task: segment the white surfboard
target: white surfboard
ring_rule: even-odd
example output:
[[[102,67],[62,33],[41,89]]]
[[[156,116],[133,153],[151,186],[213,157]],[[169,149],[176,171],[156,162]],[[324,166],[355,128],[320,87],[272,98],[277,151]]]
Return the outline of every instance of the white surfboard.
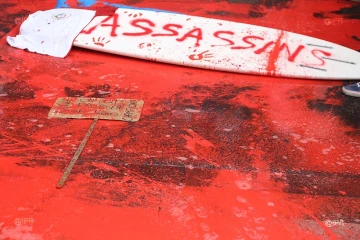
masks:
[[[90,23],[77,37],[74,42],[74,46],[120,55],[154,61],[200,68],[248,74],[266,75],[284,77],[332,80],[343,79],[360,79],[360,53],[345,47],[326,41],[298,34],[275,29],[240,23],[178,14],[142,10],[118,9],[113,16],[97,16]]]

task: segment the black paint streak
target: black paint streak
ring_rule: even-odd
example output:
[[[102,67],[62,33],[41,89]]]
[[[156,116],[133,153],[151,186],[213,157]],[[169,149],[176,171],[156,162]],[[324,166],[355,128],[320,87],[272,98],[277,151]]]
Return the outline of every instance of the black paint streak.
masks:
[[[354,62],[350,62],[336,59],[326,57],[322,57],[323,59],[332,60],[333,61],[345,63],[355,65],[355,63]]]
[[[325,17],[323,12],[321,12],[315,13],[317,12],[313,13],[313,16],[316,18],[320,19],[324,19]]]
[[[350,19],[360,19],[360,4],[358,4],[351,7],[344,8],[340,8],[340,10],[335,11],[331,12],[335,14],[341,15],[345,18]]]
[[[356,36],[352,36],[352,40],[353,39],[357,41],[360,41],[360,38]]]
[[[267,14],[266,13],[254,11],[252,10],[250,10],[249,13],[249,17],[254,18],[258,18],[263,17]]]
[[[258,5],[262,5],[268,8],[275,8],[279,10],[282,9],[291,7],[290,6],[290,4],[294,1],[292,0],[228,0],[229,3],[246,4]]]
[[[302,64],[298,66],[303,67],[317,70],[326,71],[328,70],[324,69],[308,66],[304,65],[302,65]]]
[[[207,14],[211,15],[220,16],[235,17],[239,18],[243,18],[247,17],[246,15],[242,14],[235,13],[227,11],[223,11],[217,10],[219,11],[207,11]]]
[[[325,46],[318,45],[314,44],[306,44],[309,46],[321,47],[324,48],[333,49],[333,47]]]

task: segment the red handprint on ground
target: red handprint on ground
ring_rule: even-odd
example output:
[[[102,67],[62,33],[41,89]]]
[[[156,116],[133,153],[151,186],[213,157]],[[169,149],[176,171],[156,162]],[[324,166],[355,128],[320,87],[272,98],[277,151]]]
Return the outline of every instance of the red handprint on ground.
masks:
[[[206,59],[207,58],[212,58],[213,56],[214,55],[210,53],[206,53],[210,51],[208,50],[206,51],[205,51],[201,53],[197,54],[193,54],[189,56],[189,59],[192,60],[203,60],[204,58],[204,61],[211,61]]]

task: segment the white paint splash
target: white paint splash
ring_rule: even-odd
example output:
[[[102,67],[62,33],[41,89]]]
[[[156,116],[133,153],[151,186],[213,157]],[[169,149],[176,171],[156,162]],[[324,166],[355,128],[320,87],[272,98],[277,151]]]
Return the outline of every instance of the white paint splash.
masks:
[[[325,156],[326,155],[332,150],[336,148],[332,146],[330,147],[322,150],[322,152]]]
[[[204,240],[214,240],[218,238],[220,236],[214,232],[211,233],[206,233],[204,236]]]
[[[6,227],[2,228],[0,235],[0,239],[18,239],[35,240],[39,240],[44,239],[40,236],[42,235],[32,233],[33,227],[30,225],[16,225],[16,227],[12,228],[10,227]]]
[[[239,181],[241,180],[235,182],[235,183],[238,188],[242,190],[247,190],[251,189],[251,185],[248,183],[244,181]]]
[[[184,111],[192,113],[198,113],[201,111],[199,110],[188,108],[186,108]]]

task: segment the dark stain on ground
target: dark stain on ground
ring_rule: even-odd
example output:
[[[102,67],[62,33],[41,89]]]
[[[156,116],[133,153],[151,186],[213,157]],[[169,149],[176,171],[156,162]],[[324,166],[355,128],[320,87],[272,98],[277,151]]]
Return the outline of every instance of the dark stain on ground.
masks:
[[[111,132],[112,136],[104,136],[104,142],[112,141],[116,146],[116,139],[129,139],[121,143],[121,152],[112,153],[111,159],[105,163],[117,168],[124,168],[148,180],[163,183],[184,184],[190,186],[210,186],[217,176],[220,169],[235,169],[248,172],[257,170],[253,164],[254,158],[250,153],[254,149],[260,149],[263,153],[260,161],[268,161],[271,169],[275,166],[285,168],[291,166],[291,161],[297,162],[303,157],[288,140],[281,141],[280,136],[278,141],[269,140],[274,135],[280,135],[267,128],[262,127],[267,124],[260,110],[241,104],[238,99],[245,98],[256,100],[257,88],[252,86],[240,86],[220,83],[212,86],[194,85],[188,85],[181,87],[179,91],[169,98],[160,100],[151,107],[157,110],[150,115],[144,117],[135,126],[131,125],[116,132]],[[190,129],[204,140],[193,138],[196,143],[194,151],[186,150],[187,142],[183,136],[190,138],[194,137],[185,130]],[[108,151],[102,149],[96,154],[110,159]],[[208,141],[214,144],[214,147],[201,146],[201,141]],[[161,152],[161,157],[143,157],[143,155],[156,155],[156,152]],[[285,154],[290,160],[284,165],[282,156]],[[183,110],[188,108],[200,111],[192,113]],[[177,156],[187,159],[186,164],[181,160],[177,160]],[[194,154],[198,158],[195,160],[191,159]],[[165,134],[169,134],[172,138],[166,138]],[[127,149],[131,149],[131,153],[127,153]],[[131,164],[136,159],[137,164]],[[137,136],[134,139],[128,136]]]
[[[228,3],[232,3],[247,4],[261,4],[263,0],[227,0]]]
[[[280,10],[285,8],[289,8],[291,3],[294,1],[292,0],[228,0],[229,3],[248,4],[252,4],[251,8],[248,13],[247,17],[254,18],[260,18],[266,16],[266,9],[275,8],[278,10]],[[231,13],[225,12],[218,12],[217,16],[218,15],[224,15],[231,16]],[[237,16],[233,15],[235,17],[239,17],[241,16]],[[245,17],[242,14],[241,17]]]
[[[302,99],[302,95],[298,94],[299,95],[290,96],[289,99]]]
[[[126,0],[124,4],[129,5],[135,5],[135,4],[143,2],[143,0]]]
[[[358,130],[360,129],[360,99],[343,95],[341,88],[337,87],[332,87],[327,90],[326,96],[326,100],[320,99],[312,100],[308,101],[308,107],[312,110],[316,110],[320,112],[328,112],[333,114],[339,117],[345,124],[353,127]],[[326,103],[327,98],[334,98],[338,99],[342,97],[343,99],[343,105],[340,106]]]
[[[111,91],[111,87],[109,85],[105,84],[102,85],[91,86],[87,86],[85,90],[83,89],[73,89],[69,87],[65,87],[64,89],[66,96],[71,97],[84,97],[99,98],[103,98],[111,96],[110,89]]]
[[[270,8],[274,7],[278,9],[289,8],[291,3],[294,1],[292,0],[266,0],[262,1],[262,4],[266,6],[268,8]]]
[[[340,8],[340,10],[330,12],[336,14],[341,15],[345,18],[350,19],[360,19],[360,2],[359,4],[349,7],[344,8]]]
[[[18,106],[9,109],[9,113],[5,114],[0,117],[0,129],[4,129],[4,135],[0,137],[0,142],[2,154],[6,156],[15,156],[21,160],[26,160],[26,162],[19,163],[24,165],[22,166],[39,167],[55,167],[61,169],[62,160],[66,160],[71,158],[71,152],[68,157],[65,150],[63,154],[58,149],[65,147],[63,144],[62,147],[60,142],[64,140],[56,137],[57,131],[61,130],[62,125],[66,124],[67,119],[56,119],[48,120],[47,117],[50,110],[49,106],[31,104],[29,108],[29,103],[23,102],[25,104],[20,104],[14,103]],[[39,137],[39,132],[47,131],[48,136]],[[34,162],[33,159],[39,159],[39,162]],[[51,162],[56,159],[58,163]],[[46,141],[47,137],[52,141]],[[71,149],[71,145],[67,148]],[[55,137],[53,135],[55,131]]]
[[[247,150],[237,144],[230,149],[227,145],[235,142],[249,145],[254,139],[250,138],[257,127],[247,121],[253,120],[254,115],[262,113],[237,102],[237,97],[256,91],[256,87],[250,86],[238,86],[231,84],[224,84],[220,83],[213,86],[193,85],[184,86],[170,98],[162,99],[152,105],[152,109],[157,109],[151,114],[143,117],[136,125],[129,125],[125,128],[114,131],[97,129],[100,135],[95,138],[104,139],[103,143],[93,143],[92,149],[99,149],[96,153],[92,152],[88,157],[86,152],[82,158],[93,158],[94,154],[106,159],[105,164],[135,174],[148,184],[152,182],[169,183],[178,185],[209,186],[218,174],[217,168],[225,168],[234,167],[248,171],[254,169],[251,165],[252,157],[246,154]],[[196,134],[217,145],[215,149],[198,146],[193,153],[186,149],[187,142],[183,136],[191,137],[186,130],[191,128]],[[110,151],[102,146],[104,142],[112,142],[116,150],[118,139],[121,139],[121,151]],[[199,113],[194,114],[184,111],[187,108],[200,109]],[[234,128],[232,133],[228,133],[222,128]],[[192,159],[192,155],[197,155],[197,160]],[[239,129],[239,126],[243,126],[247,130]],[[178,160],[179,156],[186,160]],[[189,163],[194,167],[187,167]],[[167,138],[167,134],[172,137]],[[133,138],[129,136],[137,136]],[[151,157],[148,155],[156,155]]]
[[[337,196],[346,194],[347,197],[353,197],[357,198],[360,197],[360,176],[358,175],[329,173],[319,172],[295,171],[286,171],[286,180],[288,184],[285,190],[286,192],[290,193],[318,195]]]
[[[63,168],[62,162],[57,160],[42,159],[36,158],[38,159],[23,160],[19,162],[16,163],[16,165],[21,166],[29,167],[33,168],[38,167],[52,167],[58,170],[62,170]],[[40,156],[43,153],[39,153]]]
[[[263,5],[267,7],[268,8],[272,8],[274,7],[278,9],[288,8],[293,1],[294,0],[228,0],[229,3],[233,3],[248,4],[259,5]]]
[[[315,13],[317,12],[313,13],[313,16],[316,18],[320,19],[324,19],[325,17],[323,12],[321,12]]]
[[[178,184],[176,185],[184,184],[186,176],[186,170],[184,165],[176,163],[174,164],[166,163],[168,164],[158,164],[144,163],[140,165],[132,165],[128,167],[131,171],[139,173],[139,174],[152,180],[160,182]]]
[[[110,86],[108,84],[105,84],[101,85],[91,86],[87,87],[87,90],[92,93],[88,97],[98,98],[102,98],[109,97],[111,95],[110,90]]]
[[[249,13],[249,17],[254,18],[260,18],[265,16],[267,14],[263,12],[253,11],[255,10],[250,10]]]
[[[105,162],[104,163],[110,166],[115,167],[119,167],[121,165],[119,161],[117,160],[105,160]]]
[[[28,85],[23,81],[15,80],[16,81],[6,83],[1,85],[0,86],[1,94],[6,94],[6,100],[14,101],[22,99],[27,99],[25,100],[34,99],[35,97],[35,89]]]
[[[10,17],[9,17],[7,12],[7,8],[15,6],[15,4],[9,3],[1,3],[0,6],[1,11],[0,16],[0,37],[4,36],[4,35],[10,31],[10,27],[12,27],[8,25],[14,25],[14,21],[12,21]]]
[[[71,97],[81,97],[85,95],[85,91],[83,90],[79,90],[73,89],[69,87],[65,87],[64,89],[66,96]]]
[[[206,187],[210,186],[214,178],[218,175],[218,171],[214,167],[210,168],[195,167],[193,168],[187,168],[186,173],[186,178],[185,185],[188,186],[199,186]]]
[[[352,36],[352,40],[353,39],[357,41],[360,41],[360,38],[356,36]]]
[[[124,174],[123,172],[116,172],[108,170],[98,169],[94,170],[90,173],[90,175],[91,177],[97,179],[104,179],[117,178],[121,178],[125,175]]]
[[[128,196],[120,192],[115,191],[111,190],[113,191],[109,191],[110,199],[114,201],[121,201],[119,202],[127,200]]]
[[[247,120],[251,119],[252,115],[255,111],[245,106],[239,106],[235,107],[230,104],[224,103],[225,102],[216,101],[212,99],[207,99],[209,100],[204,100],[204,101],[201,106],[201,109],[205,111],[211,112],[215,112],[219,114],[223,114],[229,111],[231,111],[234,118],[235,117],[239,119],[237,120]]]
[[[247,91],[253,91],[257,89],[251,86],[242,87],[238,87],[231,85],[222,85],[221,87],[218,85],[213,89],[212,96],[205,98],[199,107],[204,111],[210,112],[212,113],[225,114],[230,111],[232,115],[240,120],[247,120],[251,119],[253,113],[257,112],[257,110],[248,108],[248,107],[240,105],[236,105],[232,104],[227,101],[234,98],[240,94]]]
[[[0,6],[1,11],[0,12],[0,37],[2,37],[6,34],[18,24],[19,24],[27,17],[30,12],[30,11],[22,9],[16,13],[14,14],[8,12],[7,9],[15,6],[15,4],[9,3],[1,3]]]
[[[216,10],[218,11],[207,11],[206,13],[210,15],[219,16],[225,16],[230,17],[243,18],[247,17],[247,16],[243,14],[237,13],[226,11]]]
[[[193,85],[189,86],[183,86],[182,88],[186,90],[190,90],[201,93],[208,93],[206,92],[211,91],[212,88],[208,86],[200,85]]]

